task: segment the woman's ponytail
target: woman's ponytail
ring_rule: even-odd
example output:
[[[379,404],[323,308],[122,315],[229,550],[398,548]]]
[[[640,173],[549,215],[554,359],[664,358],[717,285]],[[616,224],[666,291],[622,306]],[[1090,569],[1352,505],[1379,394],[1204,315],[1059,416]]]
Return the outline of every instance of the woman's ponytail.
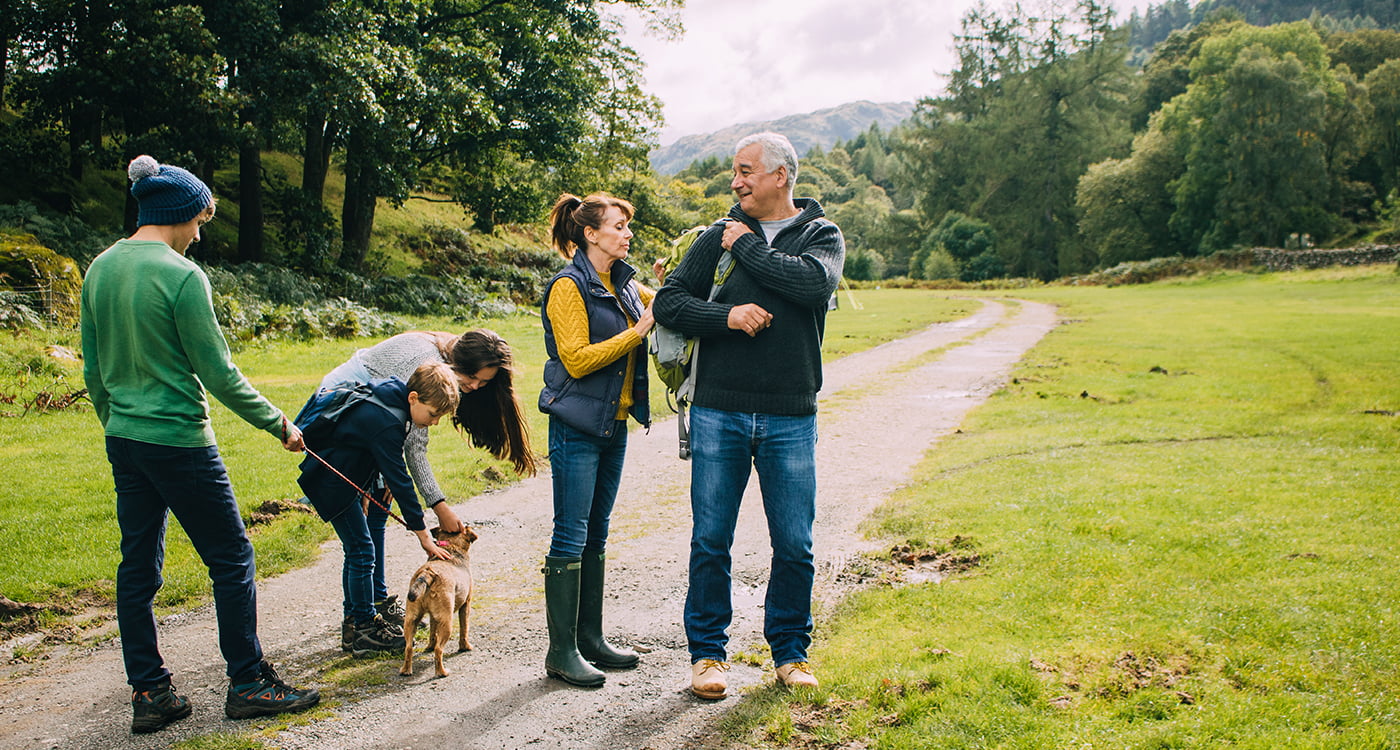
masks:
[[[552,246],[564,259],[572,259],[575,249],[583,247],[582,228],[574,218],[574,212],[583,203],[580,198],[572,194],[564,193],[556,201],[550,215],[550,231]]]

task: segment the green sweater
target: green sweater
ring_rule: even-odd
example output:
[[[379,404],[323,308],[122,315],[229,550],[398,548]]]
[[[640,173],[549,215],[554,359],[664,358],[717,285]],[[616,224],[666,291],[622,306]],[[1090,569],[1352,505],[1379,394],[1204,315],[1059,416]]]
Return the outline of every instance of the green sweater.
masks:
[[[250,424],[281,438],[284,414],[257,392],[232,362],[226,342],[215,318],[209,279],[197,265],[162,242],[127,240],[119,241],[94,259],[86,273],[81,294],[81,332],[85,382],[106,435],[166,446],[201,447],[215,445],[206,391]]]

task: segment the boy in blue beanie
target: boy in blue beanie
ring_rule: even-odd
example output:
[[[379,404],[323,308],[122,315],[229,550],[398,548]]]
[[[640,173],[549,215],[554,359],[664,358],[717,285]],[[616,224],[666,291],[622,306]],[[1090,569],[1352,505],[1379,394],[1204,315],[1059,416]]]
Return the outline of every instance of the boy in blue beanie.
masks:
[[[133,733],[153,732],[192,713],[189,701],[176,693],[158,648],[152,602],[161,584],[167,516],[173,512],[208,568],[213,587],[220,646],[230,680],[224,711],[229,718],[245,718],[308,709],[319,701],[318,691],[289,687],[265,659],[256,633],[255,556],[212,431],[207,394],[211,394],[245,421],[279,439],[287,451],[302,450],[302,435],[280,410],[257,392],[233,363],[214,313],[209,278],[184,254],[216,211],[211,190],[190,172],[143,155],[131,162],[128,172],[139,207],[137,231],[98,255],[87,270],[81,294],[81,335],[86,387],[105,434],[106,450],[113,471],[122,557],[116,576],[117,615],[128,682],[132,685]]]
[[[375,609],[373,591],[376,554],[359,488],[367,488],[379,476],[398,504],[407,528],[415,534],[429,558],[451,559],[451,555],[437,546],[425,526],[423,513],[402,453],[410,424],[429,428],[456,409],[460,398],[457,378],[449,365],[439,362],[420,365],[406,383],[394,377],[369,381],[372,396],[344,410],[323,445],[308,446],[316,453],[303,460],[298,484],[322,519],[331,523],[342,543],[344,558],[342,571],[343,599],[342,647],[359,657],[375,652],[401,653],[405,645],[401,623],[387,622]]]

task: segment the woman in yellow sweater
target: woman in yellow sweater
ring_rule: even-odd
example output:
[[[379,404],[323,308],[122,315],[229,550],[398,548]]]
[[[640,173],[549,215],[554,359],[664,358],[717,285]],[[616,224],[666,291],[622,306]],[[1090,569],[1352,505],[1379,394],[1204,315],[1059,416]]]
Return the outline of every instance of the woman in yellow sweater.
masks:
[[[650,303],[655,293],[635,280],[636,270],[626,262],[632,236],[629,225],[635,211],[629,202],[599,192],[582,199],[567,193],[559,198],[551,213],[552,244],[569,263],[548,283],[542,305],[547,355],[539,408],[549,415],[549,457],[553,479],[554,529],[544,571],[550,645],[546,658],[546,673],[578,686],[603,685],[606,676],[597,667],[624,669],[637,666],[637,653],[610,645],[601,634],[605,550],[610,516],[620,482],[626,447],[628,414],[645,426],[650,426],[645,338],[653,325]]]

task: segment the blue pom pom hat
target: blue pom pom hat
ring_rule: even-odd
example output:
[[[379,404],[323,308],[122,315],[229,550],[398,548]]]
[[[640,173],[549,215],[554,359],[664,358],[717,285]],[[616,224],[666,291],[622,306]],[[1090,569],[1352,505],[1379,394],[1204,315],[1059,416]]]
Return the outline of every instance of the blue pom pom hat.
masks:
[[[128,176],[132,183],[130,190],[138,203],[137,226],[182,224],[196,217],[214,204],[212,192],[207,185],[192,173],[179,167],[159,164],[152,156],[142,155],[131,161],[128,168]]]

